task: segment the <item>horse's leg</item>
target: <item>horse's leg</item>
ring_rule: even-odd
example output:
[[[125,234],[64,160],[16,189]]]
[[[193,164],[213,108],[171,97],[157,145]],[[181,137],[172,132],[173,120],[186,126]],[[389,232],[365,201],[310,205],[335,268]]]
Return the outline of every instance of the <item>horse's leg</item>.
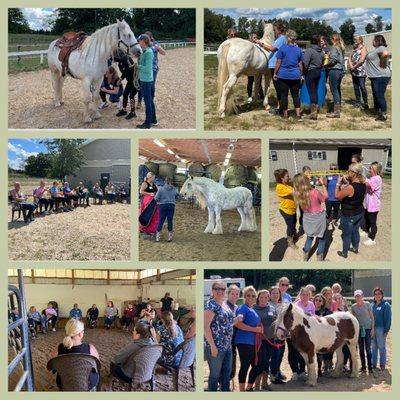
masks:
[[[93,90],[92,95],[94,111],[93,116],[94,119],[98,119],[101,118],[101,114],[99,110],[100,100],[101,100],[100,96],[100,92],[101,80],[99,81],[95,80],[97,81],[93,81],[91,87],[92,85]]]
[[[265,75],[264,73],[264,98],[263,105],[266,110],[270,110],[269,99],[270,84],[272,79],[269,69],[268,71]]]
[[[215,223],[214,210],[210,207],[208,207],[208,224],[204,232],[205,233],[212,233],[215,227]]]
[[[225,116],[225,112],[227,108],[227,101],[229,94],[232,89],[232,87],[236,84],[238,77],[231,73],[226,83],[224,84],[220,101],[219,112],[220,118],[224,118]]]
[[[305,361],[307,366],[307,370],[308,378],[306,382],[307,386],[316,386],[317,382],[316,363],[316,354],[313,354],[311,358],[310,359],[310,354],[304,354],[303,357]]]
[[[258,102],[257,100],[258,100],[261,87],[261,82],[262,76],[263,75],[259,74],[255,76],[254,77],[254,88],[253,101]]]
[[[238,229],[239,233],[241,231],[246,231],[247,229],[247,220],[245,212],[243,207],[237,207],[237,211],[239,212],[241,219],[241,223]]]
[[[84,78],[82,81],[82,92],[84,107],[84,122],[86,123],[90,123],[93,121],[90,115],[90,104],[92,100],[91,86],[91,82],[88,78]]]
[[[335,354],[336,352],[336,363],[335,368],[331,375],[333,377],[337,378],[342,376],[343,372],[344,357],[343,352],[343,348],[341,347],[337,349],[336,348]]]
[[[65,78],[63,77],[62,76],[60,71],[56,70],[52,70],[51,73],[51,77],[53,92],[54,93],[55,107],[59,107],[63,104],[62,97],[62,89],[63,83]]]
[[[348,344],[351,356],[352,366],[351,374],[350,376],[354,378],[359,376],[358,358],[357,353],[357,343],[355,342],[351,343]]]
[[[253,232],[257,230],[257,225],[256,221],[254,208],[253,206],[252,197],[251,199],[247,201],[245,205],[244,210],[246,214],[248,222],[248,231]]]
[[[215,211],[215,227],[213,231],[211,232],[214,234],[223,234],[223,230],[221,218],[221,210],[220,208],[216,208]]]

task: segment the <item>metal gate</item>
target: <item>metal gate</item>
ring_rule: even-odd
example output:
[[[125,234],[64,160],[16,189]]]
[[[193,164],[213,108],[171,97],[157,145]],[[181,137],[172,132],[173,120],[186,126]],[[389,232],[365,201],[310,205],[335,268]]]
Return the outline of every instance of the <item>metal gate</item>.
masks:
[[[24,291],[23,272],[20,268],[18,271],[18,287],[8,284],[9,301],[8,305],[9,309],[9,315],[11,315],[13,309],[17,306],[19,313],[19,318],[14,321],[9,319],[8,330],[8,337],[15,337],[18,333],[20,340],[17,354],[8,366],[8,376],[10,376],[18,365],[22,365],[24,371],[22,375],[19,379],[14,389],[14,391],[20,392],[25,386],[25,391],[34,391],[34,384],[29,336],[29,332],[27,312]]]

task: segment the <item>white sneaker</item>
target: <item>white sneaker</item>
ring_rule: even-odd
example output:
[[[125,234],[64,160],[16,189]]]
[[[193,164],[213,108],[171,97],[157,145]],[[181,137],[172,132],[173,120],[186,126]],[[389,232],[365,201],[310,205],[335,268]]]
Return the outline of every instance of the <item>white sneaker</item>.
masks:
[[[370,247],[368,246],[372,246],[376,245],[376,242],[370,238],[368,240],[364,241],[364,245]]]
[[[54,332],[57,330],[54,328],[51,330]]]
[[[368,237],[368,233],[363,230],[361,230],[360,233],[360,237]]]
[[[252,97],[249,97],[247,101],[248,104],[252,103],[253,100]]]

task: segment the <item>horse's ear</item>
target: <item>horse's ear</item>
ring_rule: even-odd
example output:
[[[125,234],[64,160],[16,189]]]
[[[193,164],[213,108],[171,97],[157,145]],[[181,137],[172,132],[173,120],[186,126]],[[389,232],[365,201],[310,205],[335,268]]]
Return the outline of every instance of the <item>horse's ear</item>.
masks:
[[[262,27],[265,28],[266,24],[265,20],[263,18],[262,23]]]
[[[293,305],[294,304],[290,303],[287,309],[287,311],[291,311],[293,307]]]

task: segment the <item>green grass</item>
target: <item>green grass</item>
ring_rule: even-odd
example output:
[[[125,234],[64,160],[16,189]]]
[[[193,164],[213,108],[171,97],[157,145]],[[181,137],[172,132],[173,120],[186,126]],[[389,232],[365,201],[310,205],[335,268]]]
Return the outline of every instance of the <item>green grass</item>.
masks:
[[[217,57],[214,55],[204,56],[204,124],[205,130],[229,131],[234,130],[277,130],[309,130],[334,131],[341,130],[345,131],[354,130],[382,130],[391,128],[390,114],[388,122],[383,123],[375,121],[375,116],[367,114],[362,110],[353,108],[354,94],[350,75],[346,73],[342,85],[342,114],[340,119],[329,119],[324,116],[332,106],[332,99],[328,86],[327,95],[327,103],[320,111],[318,121],[306,120],[299,124],[293,116],[286,121],[263,110],[262,103],[247,105],[246,77],[240,77],[234,88],[234,94],[236,102],[240,109],[239,115],[230,115],[221,120],[217,114],[217,106],[218,102],[216,86],[218,67]],[[390,84],[386,92],[386,97],[388,104],[388,109],[391,110],[392,104],[392,85]],[[369,81],[367,87],[370,104],[372,106],[372,95]],[[270,103],[275,104],[274,91],[273,87],[270,91]],[[289,95],[289,109],[293,111],[293,105]]]

